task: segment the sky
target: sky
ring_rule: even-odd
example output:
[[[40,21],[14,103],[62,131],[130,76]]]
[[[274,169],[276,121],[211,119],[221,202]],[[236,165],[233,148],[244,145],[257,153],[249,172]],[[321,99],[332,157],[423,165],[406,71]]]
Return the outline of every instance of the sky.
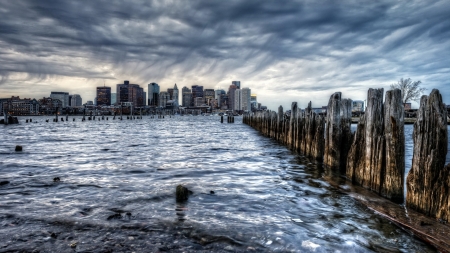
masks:
[[[157,82],[163,91],[177,83],[179,90],[184,86],[202,85],[206,88],[221,88],[227,90],[233,80],[241,81],[241,87],[249,87],[258,97],[258,102],[275,111],[279,105],[289,109],[294,100],[303,109],[310,100],[314,108],[326,105],[332,93],[340,91],[343,97],[355,100],[365,100],[368,88],[382,88],[386,90],[401,78],[410,78],[414,81],[420,80],[428,95],[432,89],[440,89],[445,103],[450,104],[450,1],[399,1],[385,0],[373,1],[341,0],[318,1],[202,0],[176,1],[171,0],[83,1],[66,1],[56,0],[34,1],[0,1],[0,98],[15,96],[35,98],[49,97],[51,91],[62,91],[81,95],[84,102],[95,99],[95,87],[105,85],[113,88],[125,80],[141,85],[146,91],[148,83]]]

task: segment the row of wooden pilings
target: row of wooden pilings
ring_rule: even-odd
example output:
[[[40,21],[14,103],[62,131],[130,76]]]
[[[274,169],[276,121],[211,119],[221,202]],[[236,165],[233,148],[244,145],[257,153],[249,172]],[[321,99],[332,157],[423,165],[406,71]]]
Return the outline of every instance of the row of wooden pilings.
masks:
[[[253,127],[264,135],[277,140],[291,149],[304,155],[317,160],[323,160],[324,166],[338,171],[354,184],[362,186],[396,203],[404,203],[405,153],[404,110],[401,93],[398,89],[387,91],[383,102],[384,89],[369,89],[367,97],[367,105],[365,113],[360,119],[355,132],[351,132],[351,99],[341,99],[341,92],[336,92],[331,96],[328,104],[326,117],[316,114],[312,109],[310,101],[307,108],[301,111],[296,102],[292,103],[290,115],[286,115],[280,105],[278,112],[268,111],[244,114],[243,122]],[[448,140],[447,119],[447,111],[442,101],[442,97],[438,90],[434,89],[429,96],[422,96],[413,135],[414,145],[412,166],[407,177],[406,185],[407,189],[406,206],[442,221],[450,221],[450,164],[445,166]]]

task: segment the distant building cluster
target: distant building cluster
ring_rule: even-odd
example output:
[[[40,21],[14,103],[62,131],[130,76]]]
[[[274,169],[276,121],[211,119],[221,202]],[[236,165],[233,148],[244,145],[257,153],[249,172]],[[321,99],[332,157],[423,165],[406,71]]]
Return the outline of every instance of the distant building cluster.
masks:
[[[241,113],[259,110],[264,110],[267,108],[257,102],[257,95],[252,93],[250,88],[246,87],[241,87],[241,81],[232,81],[227,90],[223,89],[215,89],[205,88],[199,85],[185,86],[179,91],[177,84],[165,91],[161,90],[159,84],[152,82],[147,85],[147,93],[141,85],[129,83],[126,79],[124,82],[116,85],[115,89],[105,85],[96,87],[96,98],[92,101],[87,101],[84,105],[80,94],[72,94],[62,91],[52,91],[49,97],[44,97],[41,99],[19,98],[17,95],[10,98],[0,98],[0,115],[5,111],[11,115],[47,115],[57,113],[86,113],[86,111],[107,111],[115,113],[125,107],[131,110],[195,110],[203,112],[210,112],[223,111],[242,114]]]

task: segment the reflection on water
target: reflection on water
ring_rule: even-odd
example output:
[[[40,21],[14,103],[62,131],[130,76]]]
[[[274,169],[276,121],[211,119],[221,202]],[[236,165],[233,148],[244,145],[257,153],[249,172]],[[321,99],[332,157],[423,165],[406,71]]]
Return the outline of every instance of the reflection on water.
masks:
[[[75,122],[46,123],[45,118],[33,117],[33,123],[0,127],[4,134],[0,143],[0,181],[6,182],[0,185],[0,252],[26,250],[61,252],[85,251],[144,252],[148,251],[193,252],[368,252],[372,251],[435,252],[432,248],[419,241],[366,208],[344,193],[331,186],[323,177],[330,176],[320,165],[293,153],[245,125],[237,117],[235,124],[221,124],[219,117],[177,117],[172,118],[114,121],[97,121],[81,122],[79,117]],[[175,186],[183,183],[193,192],[186,203],[175,203]],[[16,144],[23,145],[24,152],[13,152]],[[335,181],[346,181],[334,175]],[[52,181],[59,176],[60,182]]]

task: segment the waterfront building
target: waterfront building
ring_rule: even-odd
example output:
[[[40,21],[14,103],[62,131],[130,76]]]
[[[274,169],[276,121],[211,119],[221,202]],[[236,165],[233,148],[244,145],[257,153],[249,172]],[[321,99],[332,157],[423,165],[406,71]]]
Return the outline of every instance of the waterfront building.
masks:
[[[245,112],[250,112],[251,110],[251,89],[249,88],[242,88],[240,94],[241,98],[240,99],[241,106],[239,107],[240,109],[241,110]]]
[[[215,98],[217,101],[217,108],[220,108],[221,106],[221,96],[226,93],[225,92],[223,89],[217,89],[219,90],[215,90]]]
[[[21,100],[19,96],[12,96],[11,98],[3,101],[1,105],[5,106],[5,111],[11,115],[15,116],[34,115],[39,115],[39,111],[40,107],[39,103],[36,99],[26,98],[22,99]],[[3,112],[3,108],[2,106],[2,110]]]
[[[179,104],[179,91],[177,87],[177,84],[175,83],[173,90],[172,98],[171,99],[176,101],[177,107]]]
[[[69,93],[67,92],[58,92],[52,91],[50,95],[51,98],[53,99],[57,99],[61,101],[62,103],[62,108],[65,108],[69,106]]]
[[[241,111],[242,101],[241,91],[240,89],[236,89],[234,92],[234,101],[233,110],[236,111]]]
[[[235,91],[239,88],[235,85],[233,84],[229,86],[228,93],[228,100],[229,104],[228,105],[228,109],[233,111],[234,109],[235,111]]]
[[[184,107],[188,107],[193,105],[192,100],[192,96],[191,89],[190,89],[185,86],[185,87],[182,88],[182,106]]]
[[[220,107],[218,107],[222,110],[228,110],[229,108],[229,99],[227,94],[225,93],[226,94],[221,94],[220,97]]]
[[[198,97],[194,98],[194,107],[200,107],[204,105],[204,101],[205,101],[203,97]]]
[[[130,102],[132,103],[134,107],[140,107],[144,106],[144,100],[145,100],[143,87],[142,89],[138,84],[130,84],[129,81],[125,80],[123,84],[117,84],[117,102],[120,103]]]
[[[43,98],[38,100],[39,106],[39,113],[42,114],[50,115],[53,114],[57,111],[61,113],[63,106],[63,104],[61,100],[52,98],[50,97],[43,97]]]
[[[196,97],[197,98],[201,97],[203,100],[204,95],[203,94],[203,86],[193,85],[192,88],[192,98],[195,106],[196,101]]]
[[[82,106],[82,99],[80,95],[78,94],[75,94],[71,95],[71,104],[70,102],[71,107],[78,107]]]
[[[99,106],[107,106],[111,105],[111,87],[108,87],[104,86],[102,87],[97,87],[96,92],[97,96],[96,97],[96,105]]]
[[[208,105],[212,106],[212,100],[215,99],[215,93],[214,89],[205,89],[204,91],[204,95],[205,103]]]
[[[151,83],[149,84],[148,85],[148,105],[151,106],[159,106],[159,98],[160,88],[158,84],[156,83]]]
[[[116,95],[118,94],[114,93],[111,93],[111,105],[115,105],[117,102],[117,96]]]
[[[159,95],[159,103],[160,101],[159,107],[164,108],[166,107],[168,102],[170,99],[170,94],[167,92],[160,92]]]
[[[251,94],[251,110],[253,111],[257,109],[258,108],[257,95],[255,94]]]
[[[241,88],[241,84],[240,81],[232,81],[232,85],[234,85],[238,88],[236,89],[239,89]]]
[[[3,115],[4,102],[5,104],[5,110],[7,107],[6,103],[9,101],[9,98],[0,98],[0,115]]]

